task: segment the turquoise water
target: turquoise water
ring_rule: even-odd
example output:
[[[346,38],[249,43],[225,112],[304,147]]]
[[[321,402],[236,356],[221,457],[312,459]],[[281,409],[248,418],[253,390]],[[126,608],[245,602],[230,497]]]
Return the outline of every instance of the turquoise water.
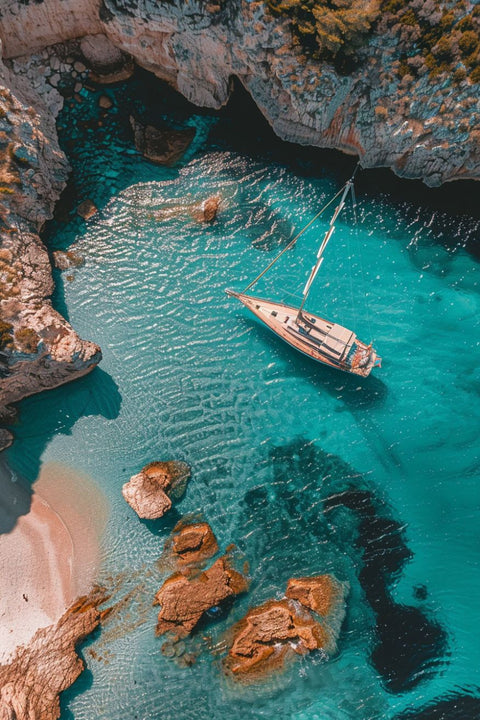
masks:
[[[58,274],[55,302],[82,336],[100,344],[104,361],[91,375],[63,388],[25,400],[8,461],[32,482],[42,461],[57,460],[90,474],[109,498],[111,517],[103,543],[103,576],[123,576],[121,592],[134,589],[133,605],[113,629],[88,642],[84,650],[89,672],[63,697],[62,719],[173,718],[276,717],[306,720],[387,719],[449,694],[478,695],[480,660],[478,620],[480,522],[478,446],[480,373],[478,367],[479,309],[478,264],[464,246],[478,240],[480,221],[379,194],[360,194],[357,225],[350,210],[339,223],[310,301],[311,308],[355,330],[367,343],[373,339],[384,365],[365,381],[322,368],[282,344],[223,293],[226,286],[241,290],[340,186],[334,163],[310,172],[224,141],[229,129],[217,117],[164,103],[162,113],[176,123],[196,125],[198,135],[179,168],[158,168],[142,160],[133,150],[127,128],[129,85],[108,91],[117,103],[98,130],[96,95],[85,91],[83,103],[66,107],[61,118],[61,136],[75,170],[76,186],[69,190],[74,203],[77,193],[95,199],[101,212],[86,224],[70,214],[52,225],[47,238],[52,249],[74,246],[87,260],[70,281]],[[204,635],[219,643],[228,625],[252,606],[281,595],[289,576],[332,572],[352,587],[337,655],[328,661],[311,655],[261,688],[232,688],[222,675],[220,655],[208,652]],[[185,670],[161,654],[151,601],[164,576],[155,564],[175,520],[187,513],[200,513],[210,522],[223,549],[233,541],[250,562],[251,591],[236,603],[229,617],[199,632],[191,643],[201,653],[194,667]],[[140,522],[121,497],[121,485],[148,461],[174,458],[187,461],[193,470],[186,496],[162,522]],[[291,302],[302,288],[326,220],[318,222],[260,283],[257,293]],[[222,195],[220,214],[211,227],[196,222],[190,207],[213,194]],[[90,655],[89,648],[100,648],[101,661]]]

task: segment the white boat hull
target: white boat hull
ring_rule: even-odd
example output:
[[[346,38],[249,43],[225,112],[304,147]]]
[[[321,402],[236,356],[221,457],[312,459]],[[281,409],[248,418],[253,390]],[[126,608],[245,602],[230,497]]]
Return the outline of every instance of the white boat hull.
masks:
[[[236,298],[279,337],[297,350],[317,361],[343,371],[362,376],[367,378],[374,366],[380,366],[381,360],[371,346],[359,340],[353,332],[336,323],[331,322],[304,310],[299,316],[299,308],[228,290],[227,294]]]

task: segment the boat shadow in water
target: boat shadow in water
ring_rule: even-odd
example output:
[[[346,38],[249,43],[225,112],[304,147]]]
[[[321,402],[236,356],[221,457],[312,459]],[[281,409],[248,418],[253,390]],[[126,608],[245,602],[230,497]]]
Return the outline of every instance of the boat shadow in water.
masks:
[[[29,512],[32,492],[32,485],[38,477],[43,453],[53,437],[58,434],[70,435],[73,427],[80,418],[90,416],[101,416],[110,420],[118,417],[122,399],[118,387],[110,375],[97,367],[89,374],[60,387],[43,392],[25,399],[19,405],[19,424],[8,427],[15,437],[15,443],[0,456],[3,461],[0,472],[0,533],[10,532],[20,516]]]
[[[249,317],[242,317],[241,319],[245,326],[257,334],[261,342],[275,349],[277,356],[288,366],[289,374],[295,374],[301,379],[307,380],[320,392],[327,392],[342,402],[345,406],[345,410],[356,411],[364,410],[381,405],[385,401],[388,391],[387,385],[379,378],[373,375],[364,378],[334,369],[303,354],[288,345],[280,338],[254,319]]]

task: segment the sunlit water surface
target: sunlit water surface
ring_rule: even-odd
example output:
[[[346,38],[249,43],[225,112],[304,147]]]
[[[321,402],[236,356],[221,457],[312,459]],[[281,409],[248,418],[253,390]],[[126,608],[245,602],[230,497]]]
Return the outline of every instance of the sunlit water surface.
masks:
[[[87,260],[70,281],[61,276],[55,302],[82,336],[96,341],[104,351],[101,368],[78,382],[23,402],[16,443],[7,455],[12,466],[33,481],[40,462],[60,461],[89,474],[107,494],[112,513],[103,544],[103,577],[122,575],[126,589],[144,584],[116,633],[107,630],[84,647],[89,672],[63,698],[62,719],[90,720],[251,717],[344,720],[386,719],[448,693],[471,692],[480,684],[480,644],[478,640],[480,516],[478,482],[479,377],[478,356],[479,318],[478,267],[462,245],[479,233],[478,222],[392,201],[386,196],[359,200],[357,225],[350,210],[339,222],[308,306],[356,331],[361,339],[374,341],[384,365],[365,381],[328,370],[296,354],[248,316],[247,311],[223,293],[226,287],[242,289],[339,187],[331,176],[305,177],[284,166],[206,142],[211,117],[191,117],[198,128],[197,140],[180,168],[154,168],[137,156],[129,141],[89,133],[73,165],[98,183],[84,192],[97,201],[101,212],[85,225],[78,220],[59,226],[50,239],[52,249],[74,246]],[[154,635],[156,611],[150,604],[165,575],[154,565],[178,516],[200,512],[211,524],[223,549],[233,541],[250,561],[251,592],[236,603],[228,618],[202,630],[195,641],[201,646],[204,634],[218,642],[229,624],[252,606],[270,597],[281,597],[289,577],[330,571],[352,586],[337,656],[327,662],[314,655],[298,661],[285,675],[259,688],[234,688],[223,677],[220,655],[212,655],[205,647],[193,668],[183,669],[161,653],[161,640]],[[183,459],[192,466],[192,480],[170,520],[142,523],[121,498],[121,485],[150,460]],[[258,294],[296,303],[327,220],[315,224],[258,286]],[[435,631],[431,649],[418,662],[415,636],[395,643],[384,674],[374,655],[379,633],[374,598],[389,599],[381,611],[386,635],[398,631],[388,609],[408,606]],[[357,513],[342,506],[326,511],[326,497],[360,488],[387,530],[378,534],[370,567],[381,588],[372,588],[362,575],[370,525]],[[216,193],[222,197],[219,216],[211,226],[199,223],[191,214],[191,206]],[[383,542],[388,566],[382,567]]]

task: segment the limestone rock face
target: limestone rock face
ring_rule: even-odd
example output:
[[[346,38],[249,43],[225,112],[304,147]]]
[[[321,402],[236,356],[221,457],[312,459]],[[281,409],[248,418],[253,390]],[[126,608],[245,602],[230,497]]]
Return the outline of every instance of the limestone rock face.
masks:
[[[238,77],[278,135],[284,139],[306,145],[338,149],[359,156],[364,167],[391,167],[398,175],[409,178],[423,178],[429,185],[437,185],[448,180],[480,177],[480,150],[478,130],[478,85],[471,85],[466,81],[454,88],[449,77],[430,78],[428,74],[401,77],[393,68],[399,60],[396,35],[377,36],[365,51],[359,67],[348,75],[341,75],[329,64],[307,59],[294,43],[289,21],[268,14],[264,1],[231,0],[225,3],[186,3],[182,0],[160,3],[149,0],[50,0],[46,3],[7,3],[0,24],[0,34],[9,58],[73,37],[107,36],[112,45],[133,58],[139,64],[173,85],[187,98],[198,105],[219,108],[228,100],[233,75]],[[475,4],[468,0],[466,6],[470,12]]]
[[[27,646],[20,647],[9,664],[0,666],[0,719],[5,720],[26,720],[32,718],[40,720],[55,720],[60,717],[59,693],[71,686],[84,669],[84,664],[75,651],[75,645],[92,632],[100,623],[102,613],[96,608],[105,599],[101,593],[97,591],[90,596],[82,598],[69,609],[56,624],[38,631]]]
[[[100,347],[91,342],[82,340],[64,318],[52,308],[49,297],[54,290],[48,254],[38,235],[38,230],[51,215],[53,207],[65,184],[69,168],[65,157],[58,145],[54,119],[44,102],[26,82],[16,77],[0,62],[0,141],[2,148],[0,160],[0,271],[2,278],[0,289],[0,320],[12,326],[12,340],[6,343],[4,335],[0,352],[0,412],[5,405],[19,400],[28,395],[56,386],[89,372],[101,359]],[[25,353],[27,332],[38,339],[33,352]]]
[[[215,555],[218,550],[218,544],[212,529],[208,523],[203,522],[183,526],[173,535],[172,544],[172,551],[181,564],[193,564],[201,562]]]
[[[131,115],[130,120],[134,135],[135,147],[149,160],[158,164],[165,165],[172,165],[179,160],[192,141],[196,132],[194,128],[188,128],[181,130],[176,130],[168,128],[158,128],[151,125],[145,125]]]
[[[156,595],[154,604],[161,605],[157,626],[157,634],[161,635],[169,631],[180,637],[185,637],[192,631],[206,611],[247,590],[248,586],[244,577],[232,568],[227,557],[223,556],[216,561],[209,569],[198,576],[190,579],[181,573],[176,573],[166,580]]]
[[[133,508],[140,518],[147,519],[156,519],[162,517],[172,506],[170,494],[177,498],[183,493],[190,475],[190,470],[186,463],[172,461],[151,463],[143,468],[141,472],[131,477],[129,481],[122,488],[122,494],[129,505]]]

